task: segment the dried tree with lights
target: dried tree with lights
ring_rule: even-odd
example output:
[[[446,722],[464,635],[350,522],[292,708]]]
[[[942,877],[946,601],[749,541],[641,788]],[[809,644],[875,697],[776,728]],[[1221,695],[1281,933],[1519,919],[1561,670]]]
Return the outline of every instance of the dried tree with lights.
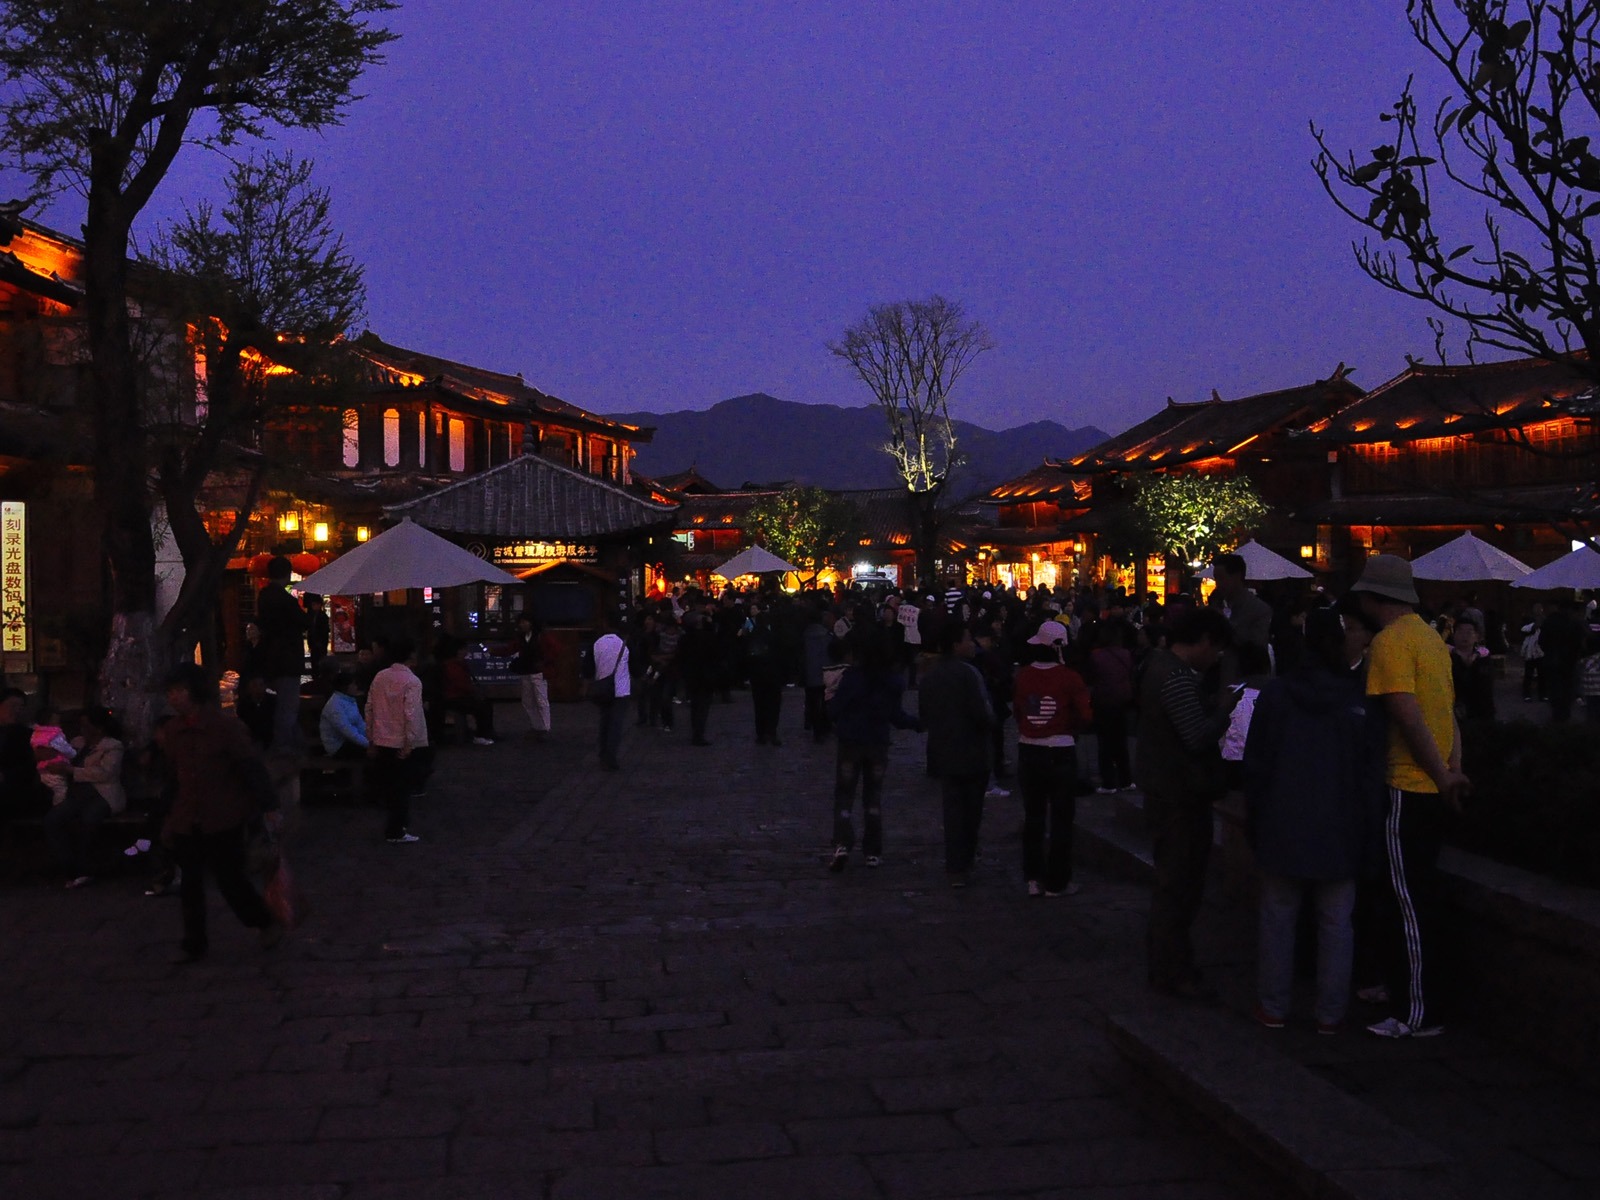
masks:
[[[913,509],[918,570],[923,583],[931,583],[942,521],[941,502],[961,458],[949,409],[950,393],[977,356],[994,346],[982,324],[968,317],[962,305],[937,294],[926,301],[905,301],[874,306],[861,321],[845,330],[839,341],[828,344],[830,352],[848,364],[871,390],[888,423],[890,436],[883,448],[893,459]]]

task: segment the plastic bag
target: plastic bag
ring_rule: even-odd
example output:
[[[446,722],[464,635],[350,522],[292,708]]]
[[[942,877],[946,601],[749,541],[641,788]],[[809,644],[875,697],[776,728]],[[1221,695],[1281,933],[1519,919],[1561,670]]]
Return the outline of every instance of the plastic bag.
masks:
[[[304,921],[306,914],[306,904],[302,890],[296,882],[287,862],[280,856],[277,867],[264,892],[263,899],[276,920],[289,930],[294,930]]]

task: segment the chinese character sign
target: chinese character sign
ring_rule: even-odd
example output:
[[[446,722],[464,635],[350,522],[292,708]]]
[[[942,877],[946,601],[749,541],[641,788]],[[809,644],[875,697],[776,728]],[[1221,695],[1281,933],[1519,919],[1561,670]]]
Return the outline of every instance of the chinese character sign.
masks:
[[[28,649],[26,547],[26,504],[18,501],[0,502],[0,648],[7,652],[24,652]]]

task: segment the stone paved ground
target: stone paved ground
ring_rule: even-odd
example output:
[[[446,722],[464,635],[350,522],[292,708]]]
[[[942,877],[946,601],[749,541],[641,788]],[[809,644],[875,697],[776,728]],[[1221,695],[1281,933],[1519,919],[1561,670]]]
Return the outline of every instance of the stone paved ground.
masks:
[[[1120,1061],[1101,1034],[1101,1014],[1138,996],[1142,887],[1086,873],[1080,897],[1027,901],[1014,865],[1016,802],[992,802],[985,870],[974,888],[953,892],[941,882],[936,800],[920,769],[920,738],[898,742],[887,796],[888,863],[832,877],[823,871],[832,752],[802,739],[795,693],[789,693],[781,750],[752,746],[747,698],[713,711],[713,749],[689,748],[684,732],[631,731],[620,775],[600,775],[590,764],[591,710],[562,707],[553,742],[449,750],[415,821],[422,845],[387,847],[373,809],[311,810],[292,855],[316,907],[311,922],[269,955],[213,901],[213,957],[202,966],[171,966],[179,919],[174,901],[144,898],[132,873],[73,894],[26,875],[0,888],[0,1197],[232,1197],[236,1200],[437,1197],[1037,1196],[1196,1200],[1274,1195],[1215,1135],[1200,1130]]]

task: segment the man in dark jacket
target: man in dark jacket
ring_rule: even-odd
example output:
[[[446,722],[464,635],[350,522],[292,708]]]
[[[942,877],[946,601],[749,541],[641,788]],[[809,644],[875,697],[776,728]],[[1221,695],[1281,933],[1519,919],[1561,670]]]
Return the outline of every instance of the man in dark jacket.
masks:
[[[1212,806],[1225,792],[1219,740],[1228,725],[1235,691],[1219,704],[1202,693],[1202,675],[1218,664],[1223,652],[1232,645],[1232,628],[1220,609],[1187,607],[1170,625],[1170,648],[1151,650],[1143,676],[1134,778],[1144,793],[1146,821],[1152,835],[1154,875],[1148,930],[1149,983],[1156,990],[1193,999],[1210,995],[1195,966],[1190,932],[1201,903],[1212,837]]]
[[[989,774],[989,734],[996,721],[985,682],[973,662],[977,647],[968,626],[951,619],[940,632],[938,663],[924,673],[919,692],[919,716],[928,733],[928,759],[942,789],[946,870],[952,887],[964,887],[973,866]]]
[[[261,671],[275,695],[273,735],[271,749],[277,752],[296,753],[300,746],[298,719],[301,678],[305,659],[305,635],[309,625],[308,615],[288,590],[292,568],[288,559],[280,555],[269,561],[267,572],[268,582],[258,593],[256,622],[261,631],[261,642],[257,650]]]

